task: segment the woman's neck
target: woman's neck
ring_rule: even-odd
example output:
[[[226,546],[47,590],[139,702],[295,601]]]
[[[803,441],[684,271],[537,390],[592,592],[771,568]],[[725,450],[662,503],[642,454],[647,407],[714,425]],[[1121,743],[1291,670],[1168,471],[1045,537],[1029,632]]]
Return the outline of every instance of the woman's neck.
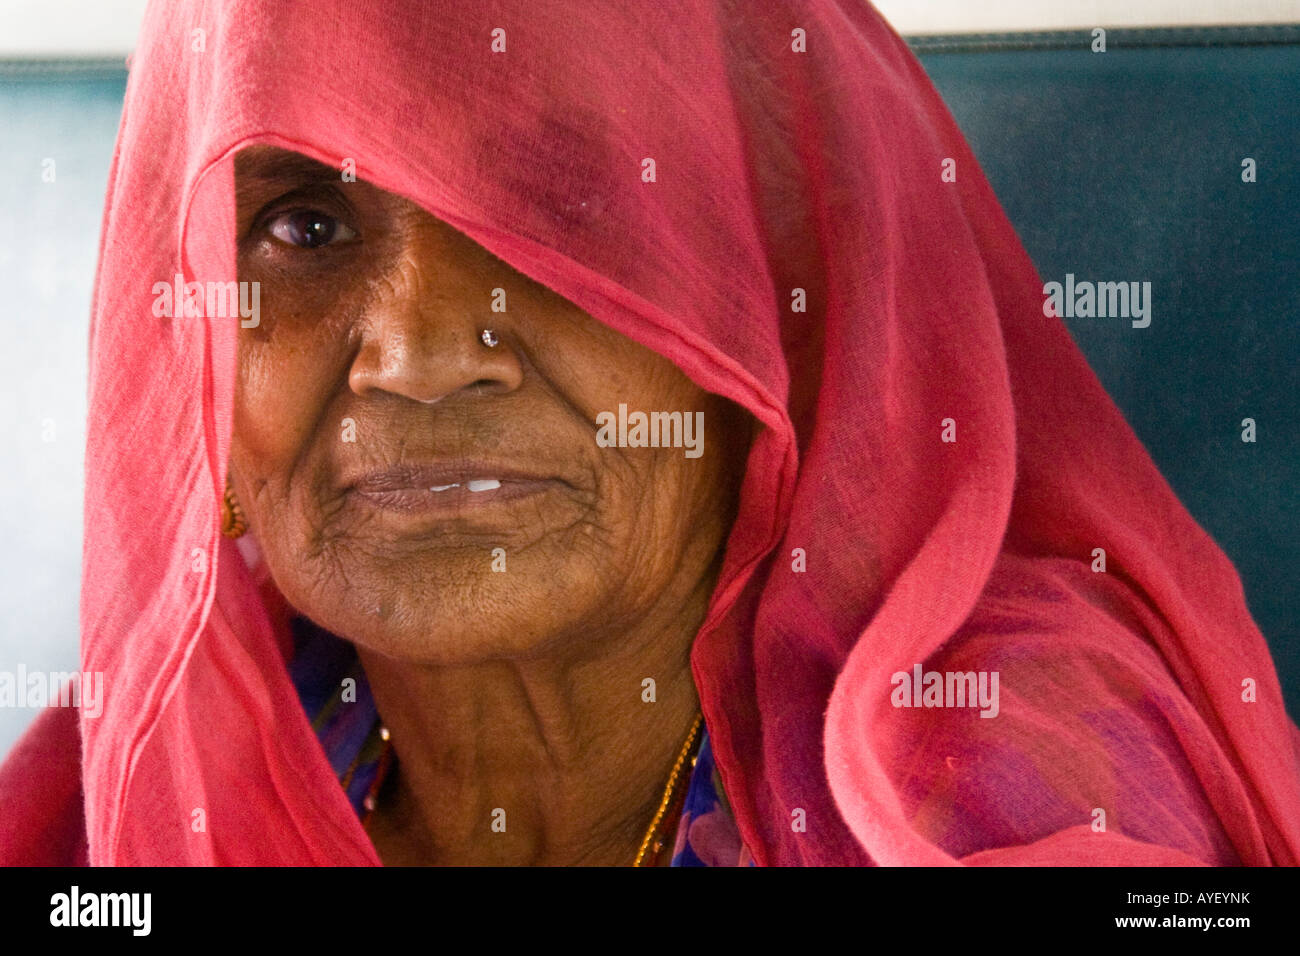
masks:
[[[494,865],[630,865],[660,803],[669,774],[699,708],[689,664],[689,649],[705,612],[710,589],[701,586],[667,623],[650,621],[620,639],[576,636],[564,646],[581,649],[562,660],[496,660],[453,667],[411,664],[358,649],[379,711],[390,734],[398,763],[368,829],[385,864]]]

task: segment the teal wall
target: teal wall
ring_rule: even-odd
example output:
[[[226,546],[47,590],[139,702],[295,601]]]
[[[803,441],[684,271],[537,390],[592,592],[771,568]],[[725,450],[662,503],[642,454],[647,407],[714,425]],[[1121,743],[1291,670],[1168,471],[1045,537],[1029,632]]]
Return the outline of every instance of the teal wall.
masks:
[[[21,660],[28,670],[63,671],[79,668],[79,595],[87,343],[90,303],[107,177],[125,89],[125,77],[17,78],[0,73],[0,302],[0,393],[0,446],[5,449],[0,488],[0,670],[13,671]],[[0,708],[0,755],[6,752],[35,714],[32,710]],[[54,183],[42,182],[43,160],[54,159]]]

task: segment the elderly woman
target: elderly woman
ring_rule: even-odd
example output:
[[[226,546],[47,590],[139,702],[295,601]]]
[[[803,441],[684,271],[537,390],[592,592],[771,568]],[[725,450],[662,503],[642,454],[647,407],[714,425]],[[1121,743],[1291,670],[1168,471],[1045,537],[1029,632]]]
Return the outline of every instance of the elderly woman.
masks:
[[[0,773],[3,860],[121,864],[1295,864],[1300,858],[1300,740],[1231,563],[1181,506],[1044,301],[1039,279],[950,117],[902,40],[861,0],[657,4],[225,1],[152,4],[135,58],[110,185],[92,324],[82,667],[106,675],[101,717],[56,710],[43,715]]]

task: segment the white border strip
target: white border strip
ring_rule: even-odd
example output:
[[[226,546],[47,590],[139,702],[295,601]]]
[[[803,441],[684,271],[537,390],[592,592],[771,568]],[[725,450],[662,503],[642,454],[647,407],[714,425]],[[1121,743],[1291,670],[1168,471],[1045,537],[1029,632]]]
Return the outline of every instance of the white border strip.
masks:
[[[1161,27],[1300,23],[1300,0],[876,0],[876,6],[900,34],[908,35],[1023,32],[1128,27]],[[0,0],[0,57],[123,57],[133,48],[147,0]]]
[[[1104,28],[1163,27],[1300,23],[1300,0],[990,0],[876,0],[875,6],[902,35],[1023,32]]]

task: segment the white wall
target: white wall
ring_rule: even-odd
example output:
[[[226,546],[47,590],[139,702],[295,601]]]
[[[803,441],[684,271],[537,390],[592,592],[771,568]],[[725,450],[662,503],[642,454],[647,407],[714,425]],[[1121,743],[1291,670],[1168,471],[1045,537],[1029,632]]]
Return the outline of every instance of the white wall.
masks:
[[[1200,25],[1222,23],[1300,23],[1300,0],[877,0],[877,6],[901,33],[995,32],[999,31],[1158,25]],[[124,56],[132,47],[147,0],[0,0],[0,56]]]
[[[982,0],[876,0],[876,6],[901,34],[1021,31],[1103,27],[1161,26],[1300,22],[1300,0]]]
[[[0,0],[0,57],[109,56],[123,56],[134,48],[137,31],[148,0]]]

